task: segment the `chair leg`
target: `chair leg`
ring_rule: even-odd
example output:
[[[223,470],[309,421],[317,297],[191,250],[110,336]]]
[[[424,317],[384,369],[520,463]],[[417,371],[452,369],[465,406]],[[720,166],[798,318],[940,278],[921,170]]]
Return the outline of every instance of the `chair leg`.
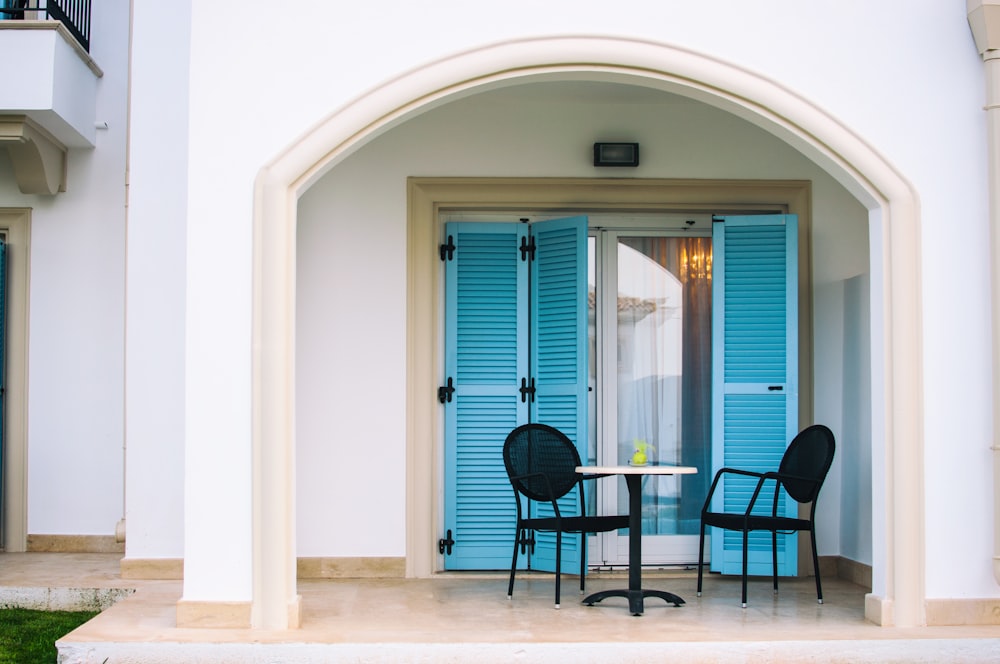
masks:
[[[772,566],[773,586],[773,590],[776,595],[778,592],[778,564],[777,541],[777,532],[772,530]]]
[[[560,593],[561,571],[561,560],[562,532],[558,530],[556,532],[556,556],[555,579],[555,608],[560,609]]]
[[[580,533],[580,593],[582,596],[585,592],[585,579],[587,559],[587,533]]]
[[[513,552],[508,589],[508,595],[507,593],[508,600],[512,599],[512,593],[514,584],[516,567],[518,556],[518,545],[524,534],[522,529],[518,528],[515,538]]]
[[[817,550],[814,526],[810,530],[814,570],[816,581],[817,595],[819,604],[823,604],[823,600]]]
[[[703,566],[706,525],[702,521],[700,535],[698,569],[697,580],[697,596],[702,596]]]
[[[743,547],[742,570],[742,595],[741,604],[744,609],[747,607],[747,590],[748,568],[748,539],[749,531],[744,529],[743,534]]]

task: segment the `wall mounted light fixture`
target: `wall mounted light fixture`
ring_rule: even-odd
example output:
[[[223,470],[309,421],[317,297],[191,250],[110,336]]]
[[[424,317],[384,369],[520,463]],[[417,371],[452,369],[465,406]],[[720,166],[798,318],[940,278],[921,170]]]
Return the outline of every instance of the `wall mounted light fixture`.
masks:
[[[594,143],[594,166],[605,167],[635,167],[639,165],[639,143]]]

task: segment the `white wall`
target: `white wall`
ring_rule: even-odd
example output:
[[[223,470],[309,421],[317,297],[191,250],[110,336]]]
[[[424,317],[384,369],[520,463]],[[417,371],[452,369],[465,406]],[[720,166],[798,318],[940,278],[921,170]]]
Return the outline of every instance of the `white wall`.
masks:
[[[27,196],[18,192],[6,151],[0,152],[0,206],[31,207],[31,235],[28,361],[28,534],[112,535],[123,512],[123,395],[124,293],[126,89],[129,3],[123,0],[95,4],[92,20],[92,56],[105,74],[98,84],[97,104],[90,121],[108,122],[108,129],[97,132],[95,149],[71,149],[68,160],[67,191],[54,196]]]
[[[657,3],[623,0],[609,13],[605,3],[556,1],[540,4],[514,0],[499,5],[440,2],[432,6],[378,1],[348,5],[308,0],[293,12],[278,12],[262,0],[244,0],[236,12],[229,3],[198,3],[192,12],[186,275],[198,289],[187,293],[186,451],[204,450],[205,477],[188,477],[188,488],[213,509],[186,526],[206,530],[206,550],[218,544],[242,550],[248,540],[249,408],[250,241],[253,179],[260,167],[321,118],[378,84],[423,63],[479,45],[537,35],[596,34],[627,36],[684,46],[757,71],[821,105],[868,141],[913,183],[921,204],[924,328],[916,331],[925,343],[925,401],[923,417],[927,512],[927,592],[930,597],[997,595],[991,571],[991,479],[986,461],[991,440],[989,354],[987,230],[982,66],[973,46],[962,3],[902,0],[839,2],[836,7],[788,0]],[[394,151],[374,144],[355,169],[381,152],[379,182],[397,181],[375,213],[363,208],[358,221],[390,229],[401,222],[402,175],[455,174],[454,152],[442,147],[424,155],[425,170],[413,173],[413,140],[399,141]],[[640,174],[730,177],[749,173],[737,163],[709,169],[727,149],[713,134],[696,146],[675,135],[686,161],[651,163]],[[563,161],[595,120],[564,117],[547,153],[537,154],[516,175],[586,173],[588,168]],[[462,162],[464,173],[497,173],[495,163],[512,172],[514,160],[496,150],[512,137],[497,133],[497,140]],[[401,265],[368,287],[387,298],[381,305],[393,311],[382,322],[401,321]],[[246,555],[242,553],[213,584],[235,598],[249,593]],[[401,406],[401,367],[380,356],[371,359],[389,403]],[[187,64],[167,50],[143,75],[171,74]],[[371,548],[399,554],[402,535],[377,535]],[[451,135],[476,143],[475,129],[456,118]],[[785,166],[762,161],[749,174],[773,178]],[[136,29],[135,40],[157,42],[154,20]],[[401,436],[398,416],[388,415],[377,433]],[[390,233],[378,238],[387,251],[399,251],[403,239]],[[136,222],[155,217],[149,205],[131,210]],[[846,269],[826,283],[853,278],[860,272]],[[402,345],[388,346],[387,358],[399,360]],[[825,209],[823,194],[817,190],[813,208]],[[388,497],[397,520],[403,507]],[[157,93],[146,90],[147,104]]]
[[[867,212],[825,173],[770,135],[728,114],[694,102],[627,86],[546,84],[529,86],[533,100],[525,101],[523,89],[482,94],[436,109],[381,136],[331,171],[301,198],[298,222],[297,420],[299,556],[404,555],[404,403],[406,179],[407,175],[582,177],[607,176],[591,166],[591,143],[601,139],[640,141],[643,164],[626,175],[649,178],[805,179],[813,181],[816,291],[838,286],[867,269]],[[842,372],[867,375],[867,365],[858,368],[858,350],[828,343],[827,325],[867,327],[867,308],[845,323],[843,302],[820,301],[816,337],[817,421],[829,424],[840,437],[843,427]],[[840,553],[840,492],[827,490],[821,503],[823,529],[819,537],[823,555]],[[374,453],[388,461],[391,470],[383,481],[371,484],[348,469]],[[377,530],[366,527],[366,515],[336,508],[359,501],[385,519]],[[870,564],[871,530],[860,549],[842,553]],[[342,537],[343,532],[366,532],[365,537]],[[870,475],[852,482],[866,485],[870,494]],[[853,512],[843,519],[855,525],[860,519]],[[633,103],[613,103],[619,97]]]
[[[169,12],[152,11],[148,2],[134,7],[133,24],[145,37],[132,46],[132,121],[130,125],[130,208],[140,212],[130,216],[128,230],[128,263],[126,385],[127,421],[126,558],[181,558],[184,551],[183,505],[185,406],[185,335],[187,167],[187,58],[189,13],[185,3],[171,3]],[[172,53],[171,69],[148,76],[144,72],[155,70],[164,53]]]

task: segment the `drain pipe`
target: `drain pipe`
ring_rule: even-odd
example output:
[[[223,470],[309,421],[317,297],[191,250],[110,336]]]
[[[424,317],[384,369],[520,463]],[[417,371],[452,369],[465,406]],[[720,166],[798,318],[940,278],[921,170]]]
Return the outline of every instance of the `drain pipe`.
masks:
[[[993,570],[995,579],[1000,585],[1000,443],[996,440],[1000,429],[1000,0],[967,0],[968,19],[976,44],[985,66],[989,202],[991,283],[992,373],[993,393],[992,397],[993,437],[992,443],[994,499],[993,503],[994,539]]]

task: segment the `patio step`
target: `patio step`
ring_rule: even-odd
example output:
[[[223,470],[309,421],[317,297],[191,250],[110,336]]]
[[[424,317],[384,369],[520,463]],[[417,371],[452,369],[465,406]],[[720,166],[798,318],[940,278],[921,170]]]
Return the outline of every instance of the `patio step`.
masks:
[[[59,664],[177,664],[193,662],[217,664],[272,664],[276,662],[294,662],[298,664],[326,664],[330,662],[363,662],[367,664],[432,662],[436,664],[545,663],[571,661],[575,664],[605,664],[609,662],[658,663],[670,661],[690,663],[704,662],[835,663],[896,662],[910,664],[953,662],[994,664],[1000,660],[1000,642],[980,639],[851,640],[766,642],[604,643],[556,642],[542,643],[227,643],[75,643],[65,639],[59,643]]]

